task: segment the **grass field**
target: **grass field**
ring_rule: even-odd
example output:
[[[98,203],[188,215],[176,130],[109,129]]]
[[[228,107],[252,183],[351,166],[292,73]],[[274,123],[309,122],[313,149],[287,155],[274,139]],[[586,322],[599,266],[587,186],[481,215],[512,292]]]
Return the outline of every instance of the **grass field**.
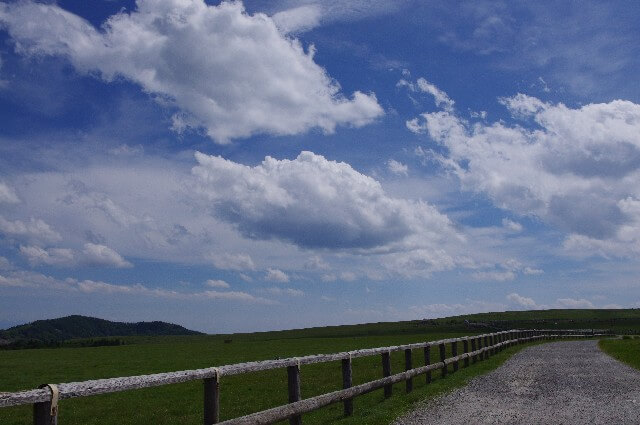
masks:
[[[640,337],[624,339],[613,339],[601,340],[599,343],[600,348],[605,352],[615,358],[637,369],[640,369]]]
[[[565,309],[554,311],[507,313],[465,316],[436,320],[370,324],[248,334],[168,337],[126,337],[127,345],[118,346],[0,351],[0,392],[34,388],[41,383],[55,383],[191,369],[255,360],[279,358],[426,341],[485,332],[492,329],[468,329],[463,321],[483,322],[504,328],[515,323],[534,325],[520,327],[548,327],[605,328],[612,324],[640,330],[640,310],[620,310],[574,311],[574,319]],[[202,421],[202,382],[196,382],[62,401],[59,418],[61,424],[196,424]],[[342,405],[334,405],[304,416],[305,424],[385,424],[410,407],[411,403],[464,384],[471,377],[494,368],[521,347],[513,347],[488,360],[459,371],[443,380],[437,379],[427,387],[423,377],[415,378],[415,390],[410,396],[404,396],[404,384],[395,384],[393,397],[385,402],[381,390],[355,399],[354,417],[342,418]],[[227,419],[287,403],[286,369],[223,378],[221,382],[221,419]],[[341,362],[302,366],[302,394],[305,398],[339,389],[341,385]],[[353,377],[355,385],[379,378],[382,374],[380,357],[375,356],[353,360]],[[31,406],[0,409],[0,424],[7,425],[31,423]],[[393,371],[403,371],[404,357],[402,352],[392,355]],[[418,365],[423,354],[416,349],[414,364]]]

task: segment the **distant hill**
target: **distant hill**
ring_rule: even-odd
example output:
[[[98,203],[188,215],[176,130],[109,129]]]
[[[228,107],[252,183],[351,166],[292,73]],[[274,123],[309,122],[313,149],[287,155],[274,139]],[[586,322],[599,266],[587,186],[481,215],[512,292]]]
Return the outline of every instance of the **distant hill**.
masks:
[[[4,330],[0,330],[0,345],[7,345],[14,344],[19,341],[23,343],[27,341],[36,342],[56,343],[79,338],[101,338],[119,336],[147,336],[170,335],[195,335],[201,333],[190,330],[178,325],[159,321],[130,323],[109,321],[102,319],[78,315],[72,315],[66,317],[36,321],[28,324],[20,325]]]

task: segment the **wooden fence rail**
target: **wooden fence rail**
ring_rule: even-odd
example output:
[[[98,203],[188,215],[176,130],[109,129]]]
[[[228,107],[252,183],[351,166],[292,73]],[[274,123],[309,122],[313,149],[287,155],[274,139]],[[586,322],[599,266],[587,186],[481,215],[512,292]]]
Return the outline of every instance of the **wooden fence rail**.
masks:
[[[253,424],[268,424],[288,419],[291,425],[301,425],[303,414],[337,402],[344,403],[344,415],[353,414],[353,398],[380,388],[384,389],[385,397],[391,397],[393,384],[406,381],[406,392],[413,391],[413,377],[425,374],[427,383],[431,383],[432,371],[440,369],[443,379],[449,371],[456,372],[461,362],[468,368],[470,360],[474,363],[483,360],[509,346],[542,339],[575,338],[609,335],[610,331],[589,329],[585,330],[513,330],[426,342],[386,347],[370,348],[330,354],[323,354],[284,359],[249,362],[202,369],[58,384],[45,384],[38,389],[8,393],[0,393],[0,408],[28,404],[33,404],[33,425],[57,425],[58,400],[116,392],[198,380],[202,380],[204,385],[204,425],[220,423],[226,425]],[[219,423],[220,377],[274,369],[287,368],[289,404],[266,410]],[[341,360],[343,389],[311,398],[302,399],[301,392],[300,366],[304,365]],[[381,355],[383,375],[381,379],[354,386],[352,380],[352,358]],[[390,358],[392,352],[405,351],[405,371],[392,375]],[[424,349],[424,366],[414,367],[412,353],[414,349]],[[439,361],[431,364],[432,347],[438,347]],[[451,357],[446,357],[446,345],[451,343]],[[461,341],[464,353],[458,355],[458,345]]]

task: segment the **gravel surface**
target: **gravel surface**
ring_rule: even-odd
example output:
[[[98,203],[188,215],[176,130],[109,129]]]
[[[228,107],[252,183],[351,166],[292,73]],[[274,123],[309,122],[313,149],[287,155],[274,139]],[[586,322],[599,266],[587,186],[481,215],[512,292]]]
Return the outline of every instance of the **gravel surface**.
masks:
[[[517,353],[497,369],[485,375],[475,378],[465,387],[426,403],[418,409],[397,420],[395,424],[417,425],[422,424],[618,424],[640,424],[640,371],[619,362],[600,351],[596,341],[568,341],[543,344],[527,348]]]

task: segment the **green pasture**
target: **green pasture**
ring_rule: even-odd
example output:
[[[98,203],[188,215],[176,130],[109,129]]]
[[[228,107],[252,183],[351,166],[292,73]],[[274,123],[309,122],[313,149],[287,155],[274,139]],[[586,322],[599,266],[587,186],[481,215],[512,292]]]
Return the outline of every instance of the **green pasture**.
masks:
[[[605,352],[618,360],[627,364],[637,369],[640,369],[640,337],[636,336],[637,337],[623,337],[623,339],[605,339],[600,341],[599,344],[600,348]]]
[[[55,383],[193,369],[243,362],[420,342],[493,331],[489,328],[468,328],[464,321],[494,321],[493,326],[505,329],[515,322],[548,320],[548,312],[523,312],[519,314],[509,313],[466,316],[426,321],[369,324],[247,334],[143,337],[123,337],[127,345],[95,347],[66,347],[53,349],[10,350],[0,351],[0,391],[14,391],[34,388],[43,383]],[[202,381],[61,401],[59,417],[59,424],[202,424],[203,400]],[[354,400],[354,417],[342,418],[342,405],[330,406],[304,416],[304,424],[386,424],[416,402],[464,384],[472,377],[493,369],[523,346],[510,348],[489,359],[459,370],[445,379],[439,379],[439,370],[433,373],[434,381],[427,386],[423,375],[414,380],[414,393],[404,395],[404,383],[394,385],[394,396],[385,401],[382,389]],[[275,370],[221,378],[221,420],[228,419],[287,403],[286,369]],[[305,365],[301,368],[302,396],[306,398],[341,388],[341,362]],[[380,355],[352,360],[354,385],[381,378],[382,370]],[[574,320],[572,328],[604,327],[618,319],[605,311],[594,311],[591,321],[578,309],[575,319],[568,319],[563,309],[556,320]],[[31,406],[0,408],[0,423],[4,425],[31,424]],[[626,310],[624,325],[640,329],[640,315],[637,310]],[[404,352],[392,354],[393,372],[404,370]],[[422,365],[422,350],[414,350],[414,366]],[[437,353],[432,353],[432,361],[437,361]],[[503,326],[495,324],[503,319]],[[541,328],[551,326],[528,326]]]

